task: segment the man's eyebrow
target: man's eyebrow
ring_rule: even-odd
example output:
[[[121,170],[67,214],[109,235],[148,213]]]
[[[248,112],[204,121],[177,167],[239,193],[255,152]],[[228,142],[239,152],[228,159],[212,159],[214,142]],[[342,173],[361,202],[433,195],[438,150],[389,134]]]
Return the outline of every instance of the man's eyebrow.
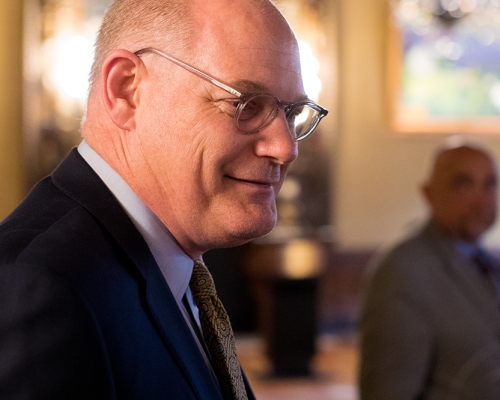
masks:
[[[257,92],[268,93],[271,91],[270,90],[267,86],[262,83],[253,81],[245,80],[238,80],[232,83],[232,84],[236,90],[237,89],[243,92]]]
[[[451,178],[450,183],[452,186],[460,184],[467,182],[472,182],[473,180],[472,176],[470,174],[463,172],[458,172]]]
[[[268,87],[262,83],[253,81],[245,80],[238,80],[234,82],[233,81],[232,86],[237,89],[241,92],[253,93],[257,92],[258,93],[272,93]],[[298,102],[308,100],[308,96],[304,93],[297,96],[294,100],[294,102]]]
[[[309,99],[306,93],[302,94],[296,97],[295,102],[297,102],[309,100]]]

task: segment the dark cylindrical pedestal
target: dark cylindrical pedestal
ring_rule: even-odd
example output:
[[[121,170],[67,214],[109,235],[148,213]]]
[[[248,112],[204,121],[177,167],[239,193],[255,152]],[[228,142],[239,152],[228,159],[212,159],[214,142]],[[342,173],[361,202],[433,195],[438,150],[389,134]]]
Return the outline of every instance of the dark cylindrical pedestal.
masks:
[[[261,244],[253,245],[249,250],[249,261],[247,269],[257,306],[257,317],[259,329],[265,341],[267,354],[270,358],[275,376],[307,376],[311,374],[311,361],[315,353],[316,348],[315,343],[317,330],[316,307],[316,299],[318,279],[323,266],[323,247],[318,243],[307,240],[295,240],[287,243],[277,244]]]

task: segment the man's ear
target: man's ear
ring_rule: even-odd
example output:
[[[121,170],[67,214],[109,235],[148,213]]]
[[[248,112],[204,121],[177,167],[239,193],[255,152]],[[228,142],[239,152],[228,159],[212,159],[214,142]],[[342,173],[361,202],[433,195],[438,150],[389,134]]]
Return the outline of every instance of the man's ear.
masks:
[[[117,50],[110,53],[105,59],[102,70],[102,90],[104,105],[109,116],[116,126],[124,130],[132,130],[135,126],[135,115],[139,100],[137,93],[139,82],[138,72],[141,65],[141,59],[127,50]]]

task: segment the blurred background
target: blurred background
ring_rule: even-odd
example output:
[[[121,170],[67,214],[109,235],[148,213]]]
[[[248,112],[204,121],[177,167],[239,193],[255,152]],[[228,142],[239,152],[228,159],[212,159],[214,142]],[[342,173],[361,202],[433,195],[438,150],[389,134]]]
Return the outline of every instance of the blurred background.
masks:
[[[489,148],[494,155],[500,158],[500,0],[276,0],[299,38],[306,92],[331,112],[314,135],[299,144],[300,156],[291,170],[278,199],[280,217],[277,228],[270,235],[239,248],[214,250],[205,256],[237,333],[240,357],[259,399],[357,399],[356,380],[358,357],[357,326],[364,270],[372,256],[425,221],[427,211],[419,190],[436,148],[445,143],[476,142]],[[88,73],[92,61],[94,36],[110,0],[0,0],[0,220],[8,215],[37,181],[50,172],[80,139],[79,127],[84,110]],[[500,227],[497,223],[487,237],[488,246],[497,247],[500,242]]]

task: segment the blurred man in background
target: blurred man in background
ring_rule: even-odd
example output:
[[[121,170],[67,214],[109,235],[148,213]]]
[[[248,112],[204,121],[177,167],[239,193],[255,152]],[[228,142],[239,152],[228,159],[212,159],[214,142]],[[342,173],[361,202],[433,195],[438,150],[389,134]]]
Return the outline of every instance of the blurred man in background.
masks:
[[[360,393],[363,400],[467,399],[496,400],[500,398],[500,306],[497,286],[499,282],[498,269],[492,257],[480,245],[480,237],[495,221],[497,206],[497,173],[494,160],[485,150],[471,146],[443,149],[437,154],[431,175],[423,187],[423,193],[431,210],[431,218],[423,229],[378,259],[369,278],[361,320],[361,348]]]

